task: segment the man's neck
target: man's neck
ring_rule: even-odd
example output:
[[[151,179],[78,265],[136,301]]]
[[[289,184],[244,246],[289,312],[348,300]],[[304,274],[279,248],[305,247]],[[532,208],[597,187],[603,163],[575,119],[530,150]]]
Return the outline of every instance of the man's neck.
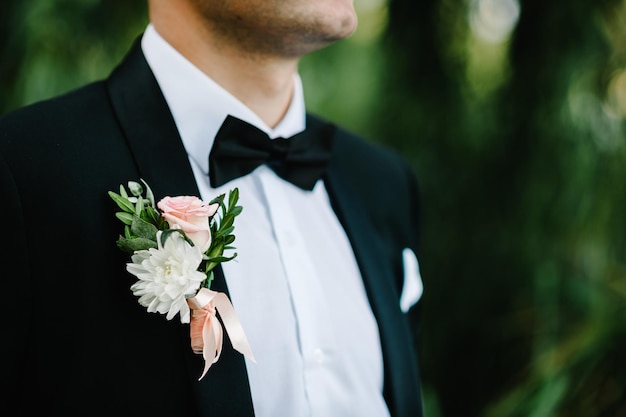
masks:
[[[190,23],[187,17],[167,15],[169,16],[151,16],[152,24],[162,37],[198,68],[252,110],[270,127],[275,127],[283,117],[289,106],[293,92],[293,75],[297,71],[298,59],[275,57],[257,55],[242,51],[228,44],[216,42],[202,25]]]

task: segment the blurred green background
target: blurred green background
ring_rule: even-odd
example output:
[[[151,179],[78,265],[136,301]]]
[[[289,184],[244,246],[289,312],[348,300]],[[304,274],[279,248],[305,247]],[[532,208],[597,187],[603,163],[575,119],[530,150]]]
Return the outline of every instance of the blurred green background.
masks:
[[[414,313],[420,320],[418,344],[427,417],[454,416],[473,417],[626,416],[626,49],[626,0],[464,0],[354,0],[360,17],[358,29],[350,38],[303,59],[301,67],[309,108],[402,153],[413,163],[421,183],[424,211],[420,261],[425,290],[420,309]],[[107,75],[147,24],[145,2],[122,0],[5,0],[0,7],[0,114]]]

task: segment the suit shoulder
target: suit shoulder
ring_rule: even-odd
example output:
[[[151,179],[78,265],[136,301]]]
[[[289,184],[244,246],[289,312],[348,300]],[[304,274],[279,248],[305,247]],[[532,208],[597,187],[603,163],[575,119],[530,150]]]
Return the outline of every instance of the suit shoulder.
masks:
[[[405,163],[404,157],[394,149],[360,135],[355,132],[350,130],[345,127],[331,122],[318,115],[307,114],[307,124],[312,123],[328,123],[333,124],[336,129],[333,153],[345,161],[374,161],[379,164],[388,165],[395,165],[399,163]]]
[[[337,164],[345,170],[355,173],[363,180],[372,185],[376,183],[387,183],[401,181],[406,178],[414,176],[413,169],[407,159],[395,149],[378,142],[366,138],[343,127],[337,127],[333,154]]]
[[[108,160],[103,155],[113,155],[114,150],[125,149],[126,145],[115,113],[112,107],[104,82],[95,82],[65,94],[31,104],[6,114],[0,118],[0,153],[16,178],[26,181],[30,178],[50,179],[53,171],[60,173],[65,172],[65,177],[79,177],[87,168],[98,169],[103,173]]]
[[[340,127],[337,131],[337,145],[340,151],[350,153],[356,158],[364,158],[377,160],[380,163],[397,163],[399,159],[404,159],[397,151],[381,143],[371,140],[353,132]]]
[[[29,132],[40,133],[59,127],[71,120],[84,120],[101,113],[103,107],[108,107],[109,103],[104,81],[98,81],[86,85],[63,94],[29,104],[0,116],[0,141],[6,137],[18,134],[23,137],[28,136]]]

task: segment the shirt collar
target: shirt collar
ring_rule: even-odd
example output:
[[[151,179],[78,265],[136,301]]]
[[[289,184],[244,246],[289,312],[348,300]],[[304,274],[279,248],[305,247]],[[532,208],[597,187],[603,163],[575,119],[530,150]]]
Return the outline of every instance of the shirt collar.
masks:
[[[305,107],[301,80],[298,74],[294,74],[294,93],[289,107],[282,121],[272,130],[250,109],[191,63],[162,38],[157,32],[152,24],[148,24],[141,41],[142,50],[151,69],[154,74],[166,100],[176,124],[184,146],[189,156],[208,174],[208,156],[216,134],[227,115],[239,118],[261,129],[271,137],[289,137],[305,129]]]

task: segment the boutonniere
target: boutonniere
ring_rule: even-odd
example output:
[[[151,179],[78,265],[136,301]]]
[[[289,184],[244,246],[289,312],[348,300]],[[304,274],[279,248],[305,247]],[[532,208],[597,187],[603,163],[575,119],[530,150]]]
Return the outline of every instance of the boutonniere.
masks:
[[[227,196],[223,194],[207,203],[194,196],[165,197],[155,204],[154,194],[146,182],[142,180],[143,185],[133,181],[128,181],[128,190],[121,184],[118,193],[109,191],[109,195],[122,211],[114,214],[124,225],[124,233],[117,239],[117,247],[130,254],[131,262],[127,263],[127,271],[138,279],[130,288],[141,306],[146,307],[148,312],[165,314],[167,320],[172,320],[178,313],[181,323],[190,323],[191,346],[194,353],[203,355],[205,366],[200,378],[204,377],[211,365],[218,361],[222,348],[223,335],[222,322],[234,348],[254,361],[245,333],[226,294],[210,290],[213,277],[213,270],[218,264],[235,259],[237,253],[227,256],[223,252],[234,249],[234,218],[241,213],[242,207],[237,205],[239,194],[237,188],[232,189]],[[217,316],[218,311],[221,323]]]

